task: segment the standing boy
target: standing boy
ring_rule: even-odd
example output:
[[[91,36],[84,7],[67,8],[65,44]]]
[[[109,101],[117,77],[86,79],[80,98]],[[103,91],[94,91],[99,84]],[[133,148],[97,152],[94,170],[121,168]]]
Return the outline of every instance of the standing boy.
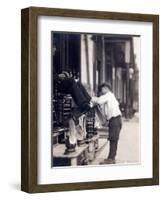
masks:
[[[120,131],[122,126],[121,112],[119,108],[119,103],[115,97],[116,96],[112,93],[110,85],[106,83],[103,83],[100,87],[100,91],[102,95],[99,97],[92,97],[91,101],[95,104],[99,104],[102,110],[102,112],[106,121],[107,125],[109,129],[109,135],[108,139],[110,142],[110,148],[108,157],[102,162],[99,164],[115,164],[115,158],[116,156],[118,143]]]

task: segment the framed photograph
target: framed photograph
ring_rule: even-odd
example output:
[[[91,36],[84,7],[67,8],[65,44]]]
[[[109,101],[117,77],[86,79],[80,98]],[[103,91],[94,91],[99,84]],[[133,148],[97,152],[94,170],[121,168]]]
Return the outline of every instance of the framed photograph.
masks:
[[[159,180],[159,16],[150,14],[125,13],[49,8],[30,7],[21,10],[21,129],[21,190],[31,193],[91,189],[97,189],[119,187],[159,185]]]

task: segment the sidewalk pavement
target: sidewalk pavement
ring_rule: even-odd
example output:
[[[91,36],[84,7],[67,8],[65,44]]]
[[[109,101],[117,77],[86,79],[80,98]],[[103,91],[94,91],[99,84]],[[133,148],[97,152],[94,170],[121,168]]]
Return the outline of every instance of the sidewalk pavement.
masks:
[[[116,159],[116,163],[119,164],[132,164],[139,163],[140,161],[140,143],[139,120],[137,116],[129,120],[127,120],[123,119],[123,123],[122,128],[120,134],[120,138],[119,140],[117,154]],[[109,140],[107,144],[104,148],[97,156],[95,160],[91,163],[94,165],[98,164],[102,161],[107,158],[109,151]],[[107,136],[108,132],[107,130],[102,130],[104,131],[100,131],[100,135]]]

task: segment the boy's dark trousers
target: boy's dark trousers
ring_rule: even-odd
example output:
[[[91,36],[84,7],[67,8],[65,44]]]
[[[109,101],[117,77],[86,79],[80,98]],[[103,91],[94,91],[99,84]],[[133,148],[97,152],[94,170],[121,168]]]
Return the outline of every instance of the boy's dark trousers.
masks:
[[[107,157],[110,159],[115,159],[117,151],[118,142],[119,138],[119,136],[122,126],[122,120],[120,115],[116,117],[112,117],[109,121],[108,128],[109,126],[109,135],[108,139],[110,142],[109,156]]]

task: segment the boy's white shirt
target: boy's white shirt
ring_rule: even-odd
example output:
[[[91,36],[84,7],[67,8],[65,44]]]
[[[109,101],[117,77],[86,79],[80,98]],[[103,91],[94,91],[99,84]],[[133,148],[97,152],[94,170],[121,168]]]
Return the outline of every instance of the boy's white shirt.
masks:
[[[94,103],[95,103],[99,104],[106,119],[107,120],[112,119],[110,118],[115,117],[121,115],[121,112],[119,108],[119,103],[116,98],[114,94],[112,92],[108,91],[107,93],[99,97],[92,97],[91,101]]]

